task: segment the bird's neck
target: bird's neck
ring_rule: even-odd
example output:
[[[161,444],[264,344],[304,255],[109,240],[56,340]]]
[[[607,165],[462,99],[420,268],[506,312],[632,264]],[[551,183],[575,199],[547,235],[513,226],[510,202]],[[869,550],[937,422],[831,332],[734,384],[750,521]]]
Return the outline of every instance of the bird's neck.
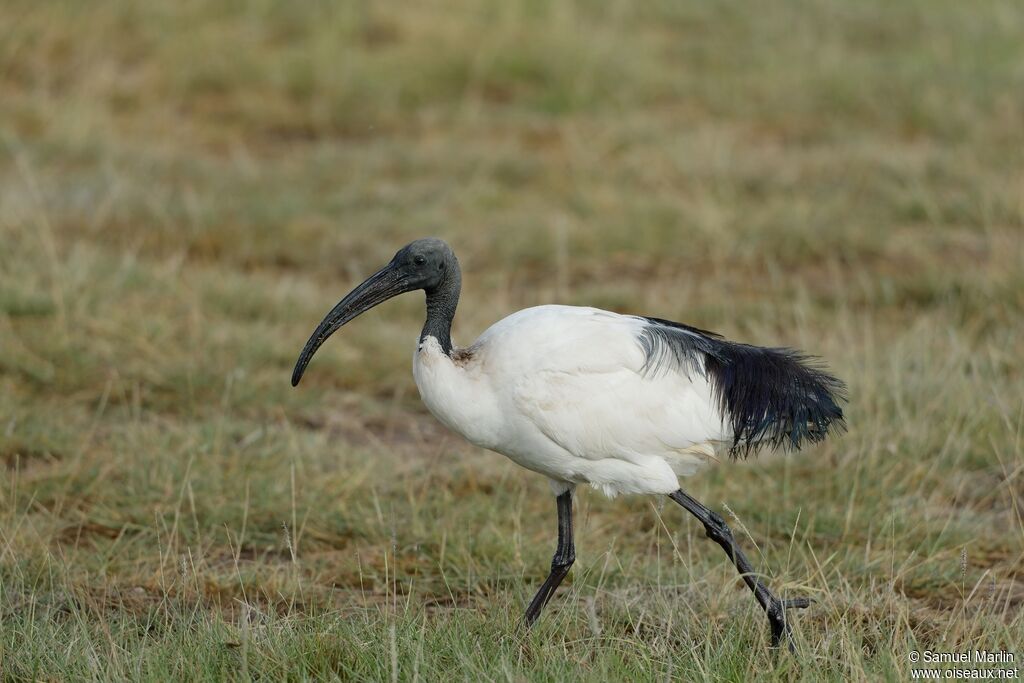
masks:
[[[450,334],[452,322],[454,318],[461,290],[461,274],[457,261],[453,260],[447,268],[447,277],[436,287],[426,291],[426,299],[427,317],[420,338],[421,344],[428,336],[436,338],[445,354],[450,354],[453,347]]]

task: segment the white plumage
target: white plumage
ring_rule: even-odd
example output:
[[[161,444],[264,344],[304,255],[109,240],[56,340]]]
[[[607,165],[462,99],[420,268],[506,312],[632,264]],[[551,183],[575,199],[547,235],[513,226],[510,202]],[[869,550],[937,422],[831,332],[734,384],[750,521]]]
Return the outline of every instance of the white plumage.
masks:
[[[332,309],[309,338],[293,370],[292,383],[297,385],[314,353],[332,333],[362,313],[396,295],[420,289],[426,292],[427,315],[413,361],[414,377],[423,402],[440,421],[476,445],[501,453],[520,465],[550,478],[558,513],[558,543],[549,574],[525,612],[525,623],[534,623],[575,560],[571,501],[576,484],[589,484],[611,496],[622,493],[665,494],[700,520],[709,536],[724,549],[769,618],[773,647],[791,634],[785,610],[811,604],[806,598],[780,600],[763,585],[722,518],[679,488],[678,476],[692,474],[715,458],[716,448],[726,443],[731,453],[747,453],[762,446],[798,448],[804,443],[818,441],[842,424],[842,384],[799,352],[728,342],[716,334],[666,320],[618,314],[593,308],[547,305],[516,312],[491,326],[467,349],[453,349],[450,332],[461,290],[460,266],[448,244],[429,238],[408,244],[383,268],[354,289]]]
[[[489,327],[470,348],[446,355],[436,339],[428,336],[418,345],[413,364],[415,380],[423,402],[441,422],[476,445],[501,453],[520,465],[549,477],[556,492],[564,491],[572,484],[589,484],[611,496],[621,493],[668,494],[679,488],[677,475],[691,475],[713,458],[716,444],[731,439],[706,374],[686,367],[648,369],[639,339],[646,319],[591,308],[549,305],[520,310]]]

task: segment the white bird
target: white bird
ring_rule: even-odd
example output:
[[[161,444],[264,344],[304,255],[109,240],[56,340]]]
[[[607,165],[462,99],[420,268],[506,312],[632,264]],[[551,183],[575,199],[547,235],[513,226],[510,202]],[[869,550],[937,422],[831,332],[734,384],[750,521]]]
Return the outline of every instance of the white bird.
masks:
[[[423,402],[440,421],[475,445],[503,454],[516,463],[549,478],[558,511],[558,543],[549,575],[524,613],[526,625],[533,624],[574,562],[572,495],[577,484],[588,484],[608,494],[666,494],[701,521],[708,536],[725,550],[769,618],[773,648],[786,636],[791,649],[793,645],[785,610],[809,606],[808,598],[781,600],[767,589],[733,538],[725,520],[680,489],[679,479],[716,460],[716,453],[746,454],[762,446],[798,448],[843,427],[843,384],[810,362],[807,356],[789,349],[765,348],[726,341],[714,333],[661,319],[613,313],[595,308],[549,305],[520,310],[489,327],[470,347],[453,348],[450,333],[461,289],[460,266],[451,248],[440,239],[416,240],[397,252],[392,261],[349,293],[329,312],[306,343],[293,371],[292,386],[297,385],[314,353],[333,332],[362,313],[396,295],[420,289],[425,290],[427,315],[413,359],[414,378]]]

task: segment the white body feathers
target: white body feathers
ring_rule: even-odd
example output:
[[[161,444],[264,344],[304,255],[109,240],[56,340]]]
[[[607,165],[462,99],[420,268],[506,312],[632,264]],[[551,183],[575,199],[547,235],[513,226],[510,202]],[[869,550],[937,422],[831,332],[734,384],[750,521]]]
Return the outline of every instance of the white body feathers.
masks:
[[[414,377],[423,402],[440,421],[476,445],[504,454],[519,465],[550,477],[556,494],[583,482],[613,496],[620,493],[667,494],[679,488],[678,475],[691,475],[715,457],[715,446],[732,438],[705,373],[693,368],[645,369],[645,354],[638,341],[645,319],[590,308],[548,305],[526,309],[508,316],[487,329],[472,346],[446,355],[437,340],[427,335],[421,342],[414,357]]]

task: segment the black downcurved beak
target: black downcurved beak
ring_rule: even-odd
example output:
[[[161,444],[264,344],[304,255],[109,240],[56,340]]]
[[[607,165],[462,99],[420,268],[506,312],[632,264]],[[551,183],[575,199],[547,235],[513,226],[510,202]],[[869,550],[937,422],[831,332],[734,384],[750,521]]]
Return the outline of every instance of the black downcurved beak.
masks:
[[[393,297],[412,290],[394,265],[390,264],[368,278],[342,299],[324,318],[306,343],[296,363],[291,380],[292,387],[297,386],[308,364],[315,353],[328,337],[344,325],[366,311]]]

